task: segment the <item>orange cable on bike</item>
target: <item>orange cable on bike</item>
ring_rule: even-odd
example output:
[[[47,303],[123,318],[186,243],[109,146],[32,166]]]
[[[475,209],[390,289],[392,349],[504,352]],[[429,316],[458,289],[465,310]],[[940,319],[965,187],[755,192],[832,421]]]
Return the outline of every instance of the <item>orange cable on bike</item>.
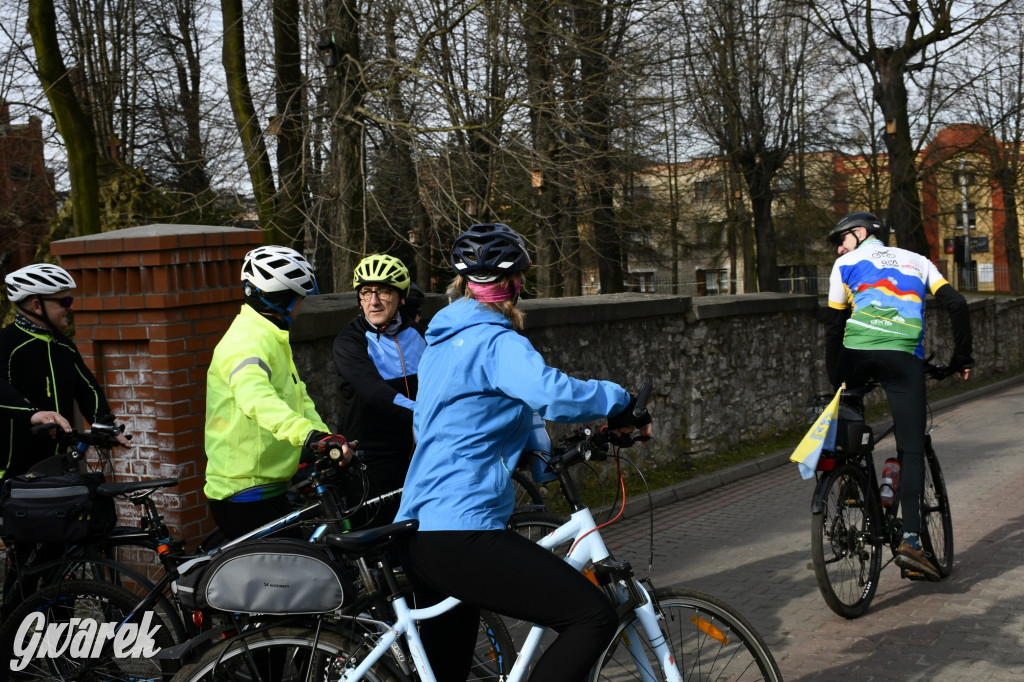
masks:
[[[616,516],[588,531],[578,538],[573,544],[568,553],[569,555],[583,539],[593,532],[609,526],[620,518],[624,512],[626,493],[625,495],[624,479],[621,467],[621,462],[618,455],[618,449],[614,446],[612,446],[614,458],[616,462],[622,502],[619,510]]]

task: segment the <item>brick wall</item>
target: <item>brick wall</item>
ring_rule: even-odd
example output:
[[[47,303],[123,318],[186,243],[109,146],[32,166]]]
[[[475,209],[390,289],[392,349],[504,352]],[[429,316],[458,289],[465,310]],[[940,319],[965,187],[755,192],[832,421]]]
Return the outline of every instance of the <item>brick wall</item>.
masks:
[[[179,225],[150,225],[54,242],[50,248],[79,284],[75,305],[75,341],[105,390],[113,411],[133,435],[131,447],[114,452],[117,481],[177,477],[180,485],[157,495],[159,505],[179,537],[198,538],[213,528],[201,490],[203,485],[205,397],[206,372],[214,348],[240,307],[240,264],[246,252],[262,243],[260,231],[223,227]],[[130,522],[134,509],[119,509],[123,521]]]

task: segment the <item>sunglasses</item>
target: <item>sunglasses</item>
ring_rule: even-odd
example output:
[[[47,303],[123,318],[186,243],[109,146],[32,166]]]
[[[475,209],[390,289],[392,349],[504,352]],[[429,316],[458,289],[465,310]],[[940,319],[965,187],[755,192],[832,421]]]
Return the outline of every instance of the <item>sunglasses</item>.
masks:
[[[54,298],[43,298],[44,301],[49,301],[57,303],[61,306],[66,309],[70,309],[72,307],[74,300],[74,296],[64,296],[66,297]]]

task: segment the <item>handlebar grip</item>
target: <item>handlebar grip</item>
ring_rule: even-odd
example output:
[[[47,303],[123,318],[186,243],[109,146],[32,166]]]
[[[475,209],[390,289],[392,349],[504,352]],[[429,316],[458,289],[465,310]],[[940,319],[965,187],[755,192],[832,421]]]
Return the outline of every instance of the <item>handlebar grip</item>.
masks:
[[[635,418],[641,418],[647,413],[646,404],[651,391],[651,383],[648,381],[644,381],[637,396],[636,404],[633,409],[632,413]]]
[[[35,435],[54,428],[59,428],[59,425],[55,422],[47,422],[47,423],[32,425],[30,428],[30,432]]]

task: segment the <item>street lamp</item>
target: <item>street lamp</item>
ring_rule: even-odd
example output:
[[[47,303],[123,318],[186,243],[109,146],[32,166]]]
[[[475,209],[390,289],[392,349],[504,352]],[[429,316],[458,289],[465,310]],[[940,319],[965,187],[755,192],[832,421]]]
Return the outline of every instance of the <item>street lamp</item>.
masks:
[[[962,204],[961,209],[961,221],[964,232],[964,243],[963,262],[961,268],[961,288],[968,291],[968,276],[971,252],[969,228],[969,207],[966,169],[967,163],[966,158],[960,158],[960,180],[961,198]]]

